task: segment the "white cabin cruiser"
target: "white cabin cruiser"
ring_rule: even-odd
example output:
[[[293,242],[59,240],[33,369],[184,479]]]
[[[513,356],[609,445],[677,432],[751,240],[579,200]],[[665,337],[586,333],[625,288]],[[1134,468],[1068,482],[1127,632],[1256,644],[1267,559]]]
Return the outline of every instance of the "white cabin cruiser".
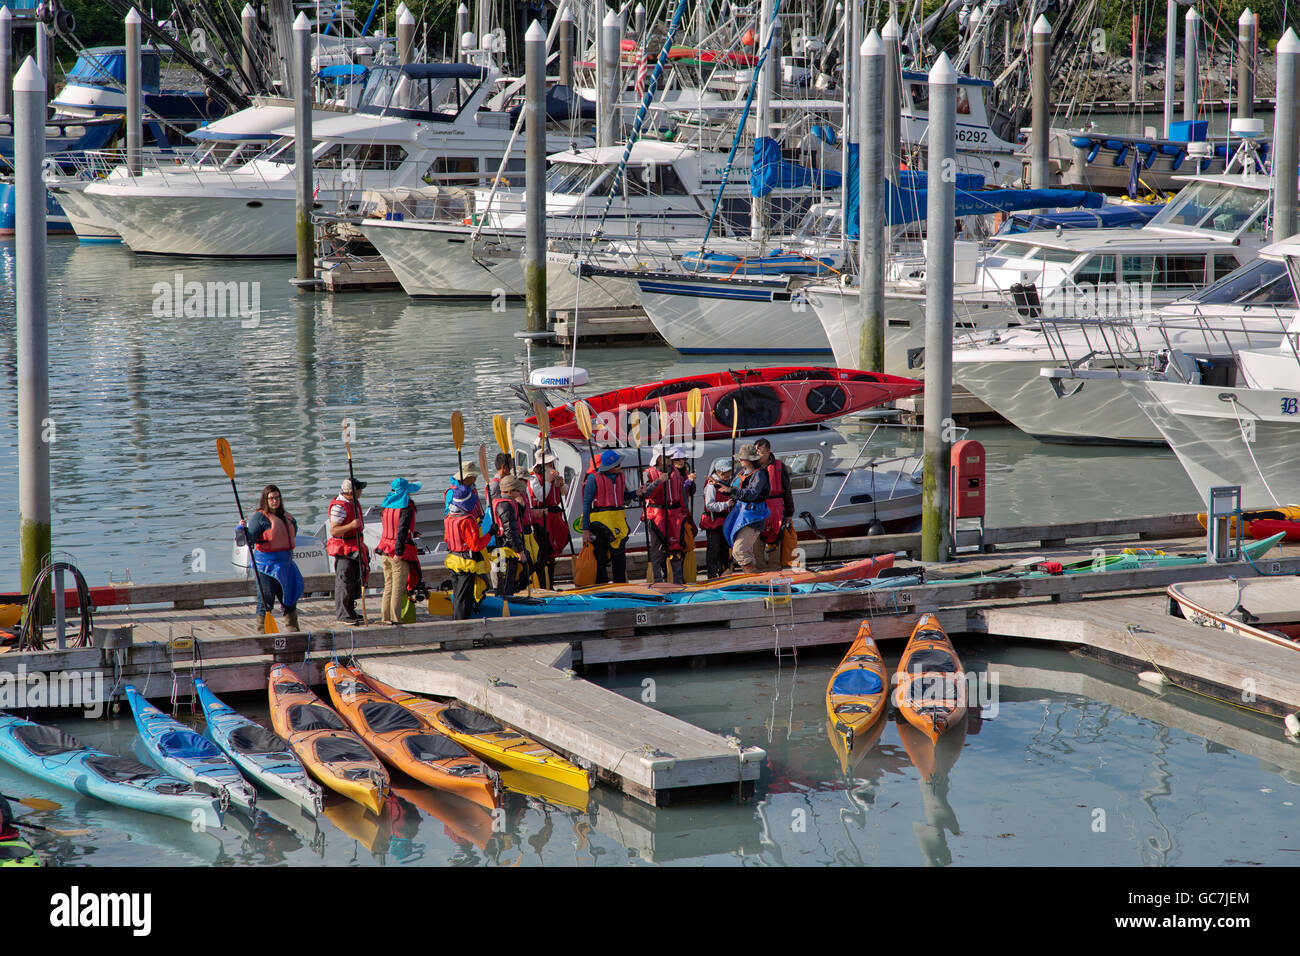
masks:
[[[425,184],[473,186],[494,175],[510,138],[508,113],[482,109],[498,70],[469,64],[424,63],[373,68],[369,76],[358,112],[337,112],[313,121],[313,173],[316,191],[315,209],[356,208],[363,190],[421,186]],[[282,138],[258,156],[232,168],[157,164],[139,177],[93,183],[83,194],[99,213],[115,221],[124,241],[137,253],[224,257],[289,257],[295,255],[295,179],[293,127],[291,121],[274,131]],[[522,169],[522,152],[509,163]]]

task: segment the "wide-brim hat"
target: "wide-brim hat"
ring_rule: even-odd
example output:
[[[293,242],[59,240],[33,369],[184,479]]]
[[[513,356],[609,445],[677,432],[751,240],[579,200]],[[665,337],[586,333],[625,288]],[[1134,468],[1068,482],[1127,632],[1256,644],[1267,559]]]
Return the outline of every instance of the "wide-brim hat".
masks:
[[[616,467],[621,466],[622,460],[618,452],[611,450],[607,450],[601,453],[599,460],[599,470],[603,472],[611,471]]]
[[[460,470],[453,474],[453,479],[458,482],[464,482],[478,477],[477,469],[472,465],[465,465]]]
[[[524,491],[524,484],[520,479],[513,475],[506,475],[501,478],[499,486],[501,492],[505,494],[512,494]]]
[[[720,474],[734,471],[734,464],[731,458],[727,457],[721,457],[714,460],[711,465],[711,471]]]
[[[747,461],[756,462],[761,461],[761,457],[753,444],[744,444],[739,449],[736,456],[739,459]]]

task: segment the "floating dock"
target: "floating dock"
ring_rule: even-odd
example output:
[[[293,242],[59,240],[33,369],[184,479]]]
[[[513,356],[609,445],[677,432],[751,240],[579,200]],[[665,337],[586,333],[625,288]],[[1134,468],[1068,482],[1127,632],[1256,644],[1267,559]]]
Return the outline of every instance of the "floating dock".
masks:
[[[848,644],[866,618],[877,640],[905,640],[918,614],[932,610],[951,635],[1000,636],[1070,646],[1136,671],[1159,670],[1181,685],[1231,701],[1248,691],[1252,708],[1278,715],[1300,708],[1300,652],[1199,626],[1166,614],[1164,589],[1173,582],[1300,573],[1300,545],[1284,546],[1256,562],[975,581],[964,579],[1030,559],[1064,561],[1131,546],[1201,554],[1205,543],[1193,514],[985,530],[983,551],[953,563],[925,566],[925,582],[911,587],[786,595],[777,587],[751,600],[458,621],[430,618],[405,626],[340,627],[333,620],[332,598],[313,595],[298,605],[303,633],[258,635],[250,580],[123,587],[114,595],[120,606],[97,610],[94,623],[100,635],[130,633],[130,645],[4,653],[0,672],[99,672],[112,697],[129,681],[155,697],[189,689],[191,677],[203,675],[215,692],[263,691],[273,661],[301,667],[307,680],[320,683],[320,669],[329,659],[354,657],[381,679],[415,692],[460,698],[598,771],[601,780],[650,805],[748,790],[758,776],[763,750],[691,725],[581,679],[581,670],[636,661],[704,658],[734,653],[797,654],[800,648]],[[825,541],[828,560],[866,549],[878,552],[919,548],[919,534]],[[309,592],[332,588],[332,575],[309,578]],[[958,536],[966,544],[979,544],[974,531]],[[431,566],[425,579],[440,577]]]
[[[664,344],[661,337],[640,306],[627,306],[552,310],[547,317],[554,333],[555,344],[568,347],[576,342],[586,344],[616,344],[621,345]]]

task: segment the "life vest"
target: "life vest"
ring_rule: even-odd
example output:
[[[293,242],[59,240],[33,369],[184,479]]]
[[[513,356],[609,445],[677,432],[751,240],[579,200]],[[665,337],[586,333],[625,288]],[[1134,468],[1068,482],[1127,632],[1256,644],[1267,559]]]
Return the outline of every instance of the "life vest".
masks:
[[[647,506],[646,510],[647,518],[659,531],[664,537],[669,551],[680,551],[682,547],[682,530],[686,515],[683,499],[683,478],[675,469],[669,469],[667,482],[650,494],[646,501]],[[654,467],[646,469],[645,475],[647,484],[656,480],[664,474]]]
[[[259,511],[270,523],[270,530],[269,539],[256,544],[256,550],[263,552],[271,552],[292,551],[294,547],[292,525],[290,521],[291,517],[286,511],[284,520],[275,515]]]
[[[784,468],[782,462],[773,455],[770,462],[765,468],[768,476],[769,490],[767,501],[769,512],[762,534],[764,541],[770,544],[777,542],[780,538],[785,516],[784,494],[785,490],[784,479]]]
[[[480,531],[476,516],[462,512],[444,517],[444,539],[449,552],[468,553],[472,554],[480,551],[488,544],[489,538]]]
[[[625,483],[624,476],[620,473],[616,479],[610,479],[607,473],[597,471],[593,472],[596,482],[596,494],[591,507],[591,511],[602,510],[623,509],[625,496]]]
[[[769,510],[767,500],[755,502],[737,501],[723,526],[729,543],[733,543],[736,532],[745,527],[765,524],[769,515]],[[733,486],[743,490],[750,482],[756,480],[758,471],[733,479]]]
[[[710,530],[722,527],[731,509],[729,506],[727,511],[720,514],[710,511],[707,507],[707,489],[709,485],[717,489],[727,488],[727,484],[716,479],[711,474],[706,481],[706,505],[703,509],[698,525],[705,530]]]
[[[529,495],[535,519],[542,525],[550,542],[552,551],[558,553],[569,540],[569,528],[565,518],[562,493],[558,482],[546,483],[535,476],[530,476],[529,485]]]
[[[509,547],[505,540],[504,527],[502,520],[501,506],[505,505],[514,512],[515,526],[522,540],[527,530],[527,526],[523,523],[524,513],[523,507],[511,497],[504,496],[494,499],[493,506],[497,521],[499,533],[497,543],[499,547]]]
[[[418,562],[418,554],[414,545],[412,536],[414,529],[414,509],[412,513],[412,527],[408,532],[407,542],[402,554],[395,554],[395,547],[400,527],[402,508],[384,508],[382,512],[382,530],[380,544],[375,548],[379,553],[396,557],[409,562]]]
[[[326,549],[327,554],[334,557],[354,557],[359,554],[362,537],[360,528],[351,534],[340,536],[331,535],[327,540]],[[330,502],[329,509],[332,510],[335,505],[341,505],[345,512],[345,519],[338,524],[348,524],[360,518],[360,509],[353,500],[339,496]]]

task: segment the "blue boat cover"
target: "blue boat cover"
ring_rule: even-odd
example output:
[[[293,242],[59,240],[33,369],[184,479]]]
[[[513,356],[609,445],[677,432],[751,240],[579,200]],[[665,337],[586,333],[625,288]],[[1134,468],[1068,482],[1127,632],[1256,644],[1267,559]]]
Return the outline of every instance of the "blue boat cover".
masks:
[[[751,195],[755,197],[765,196],[775,188],[798,188],[814,183],[820,187],[830,189],[839,187],[842,178],[838,171],[823,169],[813,169],[783,159],[779,145],[771,137],[757,137],[754,143],[750,182]]]
[[[849,695],[862,696],[878,694],[882,692],[882,683],[880,677],[877,673],[862,668],[858,668],[840,674],[835,677],[830,688],[830,693],[837,695]]]
[[[1120,205],[1111,204],[1094,210],[1074,210],[1042,214],[1024,213],[1011,215],[997,235],[1013,234],[1036,230],[1053,229],[1059,226],[1063,229],[1092,228],[1139,227],[1147,223],[1163,208],[1164,204]]]

